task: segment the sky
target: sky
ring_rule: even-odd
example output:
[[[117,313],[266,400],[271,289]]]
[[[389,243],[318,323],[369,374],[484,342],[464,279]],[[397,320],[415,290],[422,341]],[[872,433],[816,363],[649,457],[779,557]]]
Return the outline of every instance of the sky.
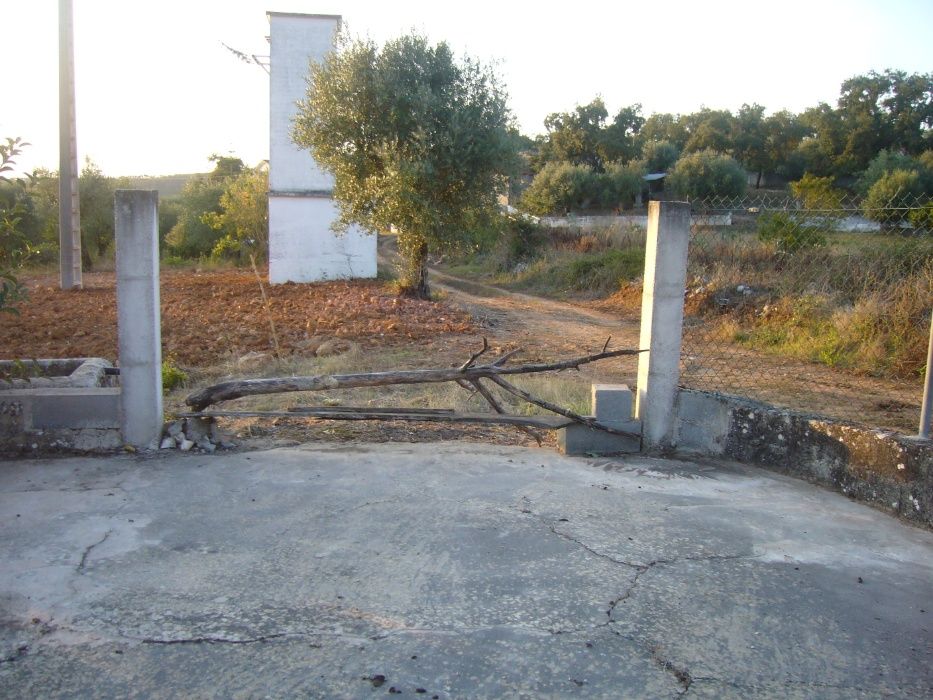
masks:
[[[835,103],[841,82],[854,75],[889,68],[925,73],[933,71],[933,0],[773,0],[769,2],[705,0],[550,2],[404,0],[74,0],[78,154],[81,162],[88,156],[109,176],[206,172],[210,154],[237,155],[251,166],[268,157],[268,76],[260,67],[239,62],[222,43],[247,53],[268,55],[266,10],[341,15],[351,33],[381,41],[414,30],[451,45],[454,50],[495,65],[509,93],[511,109],[523,134],[542,134],[544,117],[602,97],[611,115],[623,106],[641,102],[645,115],[655,112],[689,113],[703,107],[733,109],[756,101],[771,112],[786,108],[797,112],[823,101]],[[31,144],[18,162],[23,170],[58,167],[57,0],[0,0],[2,98],[0,102],[0,138],[19,136]]]

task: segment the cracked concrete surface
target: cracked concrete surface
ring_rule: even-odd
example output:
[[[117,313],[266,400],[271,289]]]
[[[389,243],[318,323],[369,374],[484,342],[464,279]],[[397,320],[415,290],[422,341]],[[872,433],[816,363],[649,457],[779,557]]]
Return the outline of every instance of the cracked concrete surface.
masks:
[[[569,458],[540,449],[445,445],[318,446],[251,453],[15,461],[0,465],[0,697],[304,696],[349,697],[396,694],[443,698],[573,696],[614,698],[929,697],[933,692],[933,535],[806,483],[740,465],[682,462],[633,456],[618,460]]]

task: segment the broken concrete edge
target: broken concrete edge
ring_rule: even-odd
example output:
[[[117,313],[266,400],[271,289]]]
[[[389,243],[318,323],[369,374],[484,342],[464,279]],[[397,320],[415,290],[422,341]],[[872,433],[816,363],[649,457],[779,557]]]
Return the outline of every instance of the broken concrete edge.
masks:
[[[0,391],[11,389],[17,390],[35,388],[86,388],[110,386],[116,381],[108,375],[107,370],[115,368],[111,362],[103,358],[90,357],[86,358],[9,360],[0,360],[0,370],[13,371],[21,367],[29,368],[34,367],[43,372],[67,372],[61,376],[42,376],[20,379],[0,380]]]
[[[898,433],[830,420],[732,396],[681,388],[675,403],[675,428],[673,440],[667,450],[677,454],[722,457],[763,467],[818,483],[917,524],[933,529],[933,441],[908,437]]]

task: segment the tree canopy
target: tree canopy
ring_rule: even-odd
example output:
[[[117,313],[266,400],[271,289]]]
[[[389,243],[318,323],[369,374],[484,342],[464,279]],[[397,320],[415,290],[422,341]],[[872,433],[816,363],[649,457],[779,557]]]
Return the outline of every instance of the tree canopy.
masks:
[[[424,36],[406,35],[379,46],[369,39],[339,38],[337,48],[320,63],[312,63],[306,98],[300,104],[293,131],[294,142],[310,151],[319,165],[334,176],[334,197],[341,209],[337,228],[355,224],[370,232],[398,230],[400,251],[406,263],[402,278],[403,290],[422,297],[428,294],[425,266],[428,249],[456,245],[469,239],[475,229],[495,220],[497,192],[505,187],[504,179],[515,157],[516,140],[510,132],[511,120],[506,94],[493,70],[468,57],[457,61],[447,43],[431,45]]]

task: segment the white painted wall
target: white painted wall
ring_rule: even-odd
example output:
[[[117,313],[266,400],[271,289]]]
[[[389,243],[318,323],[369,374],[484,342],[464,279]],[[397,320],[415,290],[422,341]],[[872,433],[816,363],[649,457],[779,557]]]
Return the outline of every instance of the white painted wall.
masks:
[[[354,227],[343,234],[337,235],[329,227],[338,215],[336,203],[328,197],[298,197],[269,195],[270,238],[269,281],[274,284],[296,281],[317,281],[330,279],[371,278],[376,276],[376,236]]]
[[[299,192],[311,190],[332,190],[333,182],[331,176],[321,170],[307,151],[299,149],[292,141],[291,132],[294,118],[297,113],[297,102],[305,97],[307,85],[306,81],[310,60],[320,61],[333,46],[333,38],[340,25],[340,18],[335,16],[299,15],[270,13],[270,191],[275,192]]]
[[[269,281],[273,284],[289,282],[311,282],[330,279],[372,277],[376,276],[376,237],[354,228],[339,236],[329,228],[338,215],[337,205],[329,195],[333,187],[333,178],[320,169],[307,151],[299,149],[292,141],[291,134],[298,101],[305,99],[309,62],[321,60],[332,47],[335,34],[340,25],[340,16],[312,15],[270,12],[270,108]]]

